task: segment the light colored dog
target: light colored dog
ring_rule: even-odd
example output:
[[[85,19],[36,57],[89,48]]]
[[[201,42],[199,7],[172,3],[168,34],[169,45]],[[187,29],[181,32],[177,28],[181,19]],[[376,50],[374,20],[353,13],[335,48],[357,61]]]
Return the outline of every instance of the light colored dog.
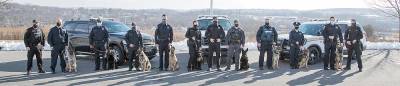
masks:
[[[282,50],[281,46],[274,46],[273,48],[273,52],[272,65],[273,70],[274,69],[278,69],[279,65],[278,66],[279,62],[280,53]]]
[[[143,48],[139,48],[136,53],[139,61],[139,66],[142,70],[143,71],[150,71],[151,67],[151,65],[150,61],[146,55],[143,50]]]
[[[300,51],[299,55],[300,59],[299,57],[299,62],[298,65],[299,63],[299,68],[303,68],[308,69],[309,54],[308,50],[306,49],[304,49]]]
[[[179,69],[178,59],[177,59],[175,51],[175,47],[171,46],[170,46],[169,61],[169,68],[168,66],[169,69],[167,70],[174,71],[175,71]]]
[[[335,68],[334,66],[335,70],[342,70],[342,63],[343,59],[343,55],[342,51],[343,53],[342,49],[343,51],[343,46],[340,46],[338,43],[337,48],[335,54],[336,54],[335,61]]]
[[[73,50],[68,47],[64,50],[64,58],[66,62],[65,61],[66,65],[66,69],[65,67],[66,71],[67,72],[77,72],[76,66],[77,67],[75,54],[74,51],[75,50]]]

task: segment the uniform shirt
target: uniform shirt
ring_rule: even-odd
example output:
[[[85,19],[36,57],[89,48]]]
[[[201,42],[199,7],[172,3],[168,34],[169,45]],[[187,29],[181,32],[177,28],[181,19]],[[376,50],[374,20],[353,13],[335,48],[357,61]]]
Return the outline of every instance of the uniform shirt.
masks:
[[[191,44],[197,44],[197,46],[200,46],[201,44],[201,33],[198,29],[197,27],[191,27],[190,29],[189,27],[185,34],[185,37],[188,38],[188,45]],[[195,39],[193,39],[194,36]]]
[[[345,32],[344,39],[347,41],[351,41],[355,40],[360,41],[363,37],[363,35],[360,27],[358,26],[350,26]]]
[[[129,30],[125,36],[125,39],[129,47],[129,44],[134,44],[132,45],[143,47],[143,44],[141,32],[137,30],[133,29]]]
[[[237,27],[233,26],[233,28],[232,26],[230,30],[229,28],[226,39],[228,43],[228,44],[232,44],[237,43],[241,45],[244,45],[245,43],[245,35],[243,29],[242,29],[239,27]],[[240,37],[239,40],[233,40],[232,38],[234,34],[236,34]]]
[[[91,32],[90,31],[89,40],[90,44],[93,45],[98,42],[99,43],[108,43],[109,39],[109,35],[107,30],[106,30],[104,26],[96,26],[94,27],[93,28]]]
[[[31,27],[27,29],[24,35],[24,43],[26,47],[32,47],[36,46],[40,43],[41,45],[45,46],[45,38],[44,38],[45,36],[43,32],[40,28],[35,28]]]
[[[163,43],[172,43],[173,39],[173,29],[170,25],[161,23],[162,24],[158,24],[157,27],[156,31],[155,32],[155,36],[156,44]]]
[[[324,40],[325,43],[333,41],[333,42],[337,42],[338,40],[339,39],[342,44],[343,42],[343,36],[341,30],[341,29],[338,25],[334,24],[335,25],[327,24],[326,24],[324,28],[322,33]],[[333,39],[330,38],[333,37]]]
[[[304,37],[304,36],[302,32],[297,30],[292,30],[289,35],[289,42],[291,46],[300,46],[304,45],[304,40],[305,42]],[[297,41],[299,44],[296,44]]]
[[[206,31],[205,34],[206,38],[208,39],[215,39],[210,41],[214,41],[216,42],[216,39],[221,39],[221,41],[223,37],[224,39],[225,33],[222,27],[222,26],[216,24],[212,24],[208,26]],[[209,41],[211,40],[207,40]]]
[[[268,25],[262,25],[264,26],[260,26],[259,30],[257,31],[256,38],[257,42],[260,43],[262,42],[261,38],[261,34],[262,35],[264,30],[266,29],[267,30],[271,30],[273,34],[273,42],[275,42],[276,44],[278,37],[278,36],[277,32],[274,27],[272,27]]]
[[[51,28],[49,33],[48,36],[47,40],[49,45],[52,46],[56,45],[60,45],[67,46],[68,40],[68,36],[66,32],[60,27],[59,29],[56,25],[55,27]]]

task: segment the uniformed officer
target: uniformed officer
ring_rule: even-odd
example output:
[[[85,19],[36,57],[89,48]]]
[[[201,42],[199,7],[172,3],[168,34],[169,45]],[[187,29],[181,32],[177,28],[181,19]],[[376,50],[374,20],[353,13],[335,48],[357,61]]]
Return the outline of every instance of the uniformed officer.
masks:
[[[227,68],[224,70],[230,70],[231,64],[234,63],[235,65],[235,70],[239,71],[239,63],[240,55],[241,51],[245,44],[245,35],[243,29],[239,26],[239,22],[238,20],[234,20],[234,26],[229,29],[227,33],[226,39],[228,43],[229,48],[228,51],[228,58],[226,58],[228,62]],[[233,61],[232,62],[232,57],[235,60]]]
[[[290,65],[292,69],[298,69],[299,53],[302,48],[303,48],[304,42],[304,36],[302,32],[300,31],[299,30],[300,23],[298,22],[294,22],[293,24],[295,28],[291,31],[289,35],[290,51]]]
[[[90,48],[94,50],[95,55],[95,69],[96,71],[100,70],[100,60],[102,60],[102,66],[103,70],[106,70],[108,68],[106,67],[107,61],[106,55],[109,39],[109,35],[107,29],[102,25],[102,21],[101,18],[98,18],[96,21],[97,23],[95,27],[93,27],[91,31],[89,36]]]
[[[48,40],[47,38],[48,43],[52,49],[51,54],[51,67],[50,67],[53,74],[57,73],[55,71],[55,70],[58,58],[60,58],[60,62],[61,70],[62,72],[66,72],[65,69],[66,66],[64,58],[64,51],[65,49],[68,45],[68,36],[65,30],[63,29],[62,24],[62,20],[60,19],[58,19],[55,27],[51,28],[48,34]]]
[[[361,48],[361,40],[363,37],[363,35],[360,26],[357,26],[356,24],[356,20],[354,19],[351,20],[351,24],[348,29],[348,30],[345,31],[344,39],[346,40],[346,46],[348,50],[348,54],[355,52],[355,54],[359,70],[359,72],[362,72],[362,62],[361,57],[362,53]],[[353,55],[348,55],[347,64],[345,68],[345,70],[350,70],[351,68],[351,58],[353,58]]]
[[[135,64],[135,67],[137,71],[141,70],[139,68],[139,60],[137,56],[137,53],[136,53],[139,48],[143,47],[143,45],[142,36],[140,31],[136,29],[136,24],[134,23],[132,23],[132,27],[131,30],[129,30],[125,36],[125,39],[128,45],[129,67],[129,71],[132,71],[133,67],[133,63],[134,64]],[[133,62],[134,58],[135,60],[136,58],[135,63],[134,63]]]
[[[189,55],[190,57],[188,63],[188,71],[199,70],[201,70],[201,65],[197,63],[199,62],[196,60],[200,57],[196,56],[196,53],[200,53],[197,51],[200,51],[201,43],[201,33],[198,29],[198,25],[197,21],[193,21],[193,27],[188,28],[188,30],[186,32],[185,36],[188,40],[187,41],[187,45],[189,49]]]
[[[336,24],[335,23],[335,19],[334,17],[330,17],[330,23],[325,25],[324,29],[323,29],[322,33],[324,40],[325,51],[324,62],[324,70],[329,70],[329,68],[332,70],[336,69],[334,67],[334,66],[336,54],[336,47],[338,43],[338,39],[340,42],[340,44],[338,45],[342,46],[343,44],[343,36],[341,32],[341,28]],[[329,67],[328,66],[329,63]]]
[[[218,24],[218,20],[217,17],[213,17],[213,23],[207,27],[207,29],[205,33],[206,38],[210,40],[208,40],[209,48],[209,52],[207,60],[208,67],[208,71],[212,71],[211,70],[213,63],[213,62],[217,62],[215,63],[217,67],[217,71],[221,71],[220,66],[221,60],[221,56],[220,54],[221,50],[220,45],[221,47],[221,38],[222,40],[225,36],[225,33],[221,25]],[[212,57],[216,56],[215,57],[215,58]],[[217,61],[212,61],[215,60]]]
[[[273,50],[273,46],[276,45],[277,41],[278,34],[274,27],[273,28],[270,24],[270,19],[266,18],[268,19],[265,19],[265,25],[260,26],[259,30],[257,32],[256,38],[257,42],[257,46],[260,52],[259,61],[259,66],[260,70],[264,70],[263,66],[264,62],[265,51],[266,53],[267,51],[267,65],[268,69],[272,69],[272,64]]]
[[[169,63],[169,58],[170,46],[173,41],[173,29],[167,22],[167,17],[164,13],[162,16],[162,21],[161,23],[157,25],[157,28],[155,32],[155,36],[156,44],[158,45],[159,53],[159,58],[160,56],[159,63],[159,70],[161,71],[165,69],[166,70],[168,69]]]
[[[40,73],[45,73],[44,69],[43,71],[42,54],[43,47],[45,44],[45,40],[44,38],[45,36],[41,28],[39,28],[39,22],[35,20],[33,20],[33,26],[27,29],[24,35],[24,42],[25,46],[28,51],[27,56],[28,60],[27,65],[27,75],[30,75],[31,70],[32,66],[33,55],[34,56],[36,56],[38,71]]]

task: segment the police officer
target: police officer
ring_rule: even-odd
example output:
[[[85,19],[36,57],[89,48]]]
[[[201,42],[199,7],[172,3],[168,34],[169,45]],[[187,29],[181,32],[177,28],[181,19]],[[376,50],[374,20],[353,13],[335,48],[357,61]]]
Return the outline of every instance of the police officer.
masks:
[[[325,49],[324,64],[324,70],[329,70],[329,68],[332,70],[336,69],[334,67],[334,66],[336,54],[336,47],[338,43],[338,38],[340,42],[340,44],[338,45],[342,46],[343,40],[343,38],[340,27],[336,24],[335,23],[335,19],[334,17],[330,17],[330,23],[326,24],[322,32],[322,33],[324,40]],[[329,67],[328,66],[329,63]]]
[[[107,29],[102,25],[102,21],[100,16],[96,21],[96,26],[92,28],[92,29],[89,36],[90,48],[93,49],[93,50],[95,54],[95,69],[96,71],[100,70],[100,60],[102,60],[102,66],[103,70],[104,70],[108,69],[106,67],[107,60],[106,57],[106,53],[108,45],[109,39],[109,35]]]
[[[292,69],[298,69],[299,53],[302,48],[303,48],[304,42],[304,36],[302,32],[300,31],[299,30],[300,23],[298,22],[294,22],[293,24],[295,28],[291,31],[290,32],[289,36],[290,50],[290,65]]]
[[[159,64],[159,70],[161,71],[165,69],[166,71],[168,68],[169,62],[169,58],[170,46],[173,40],[173,28],[168,24],[167,23],[167,17],[164,13],[162,16],[162,21],[161,23],[157,25],[157,28],[155,32],[155,36],[156,44],[158,45],[159,51],[159,57],[160,55]]]
[[[221,45],[221,39],[223,39],[225,35],[225,33],[222,27],[218,24],[218,20],[217,17],[213,17],[213,23],[207,27],[207,29],[205,33],[206,38],[210,40],[208,40],[209,46],[209,52],[207,60],[208,66],[208,71],[211,71],[212,66],[213,62],[217,62],[215,63],[217,66],[217,71],[221,71],[220,67],[221,59],[220,53],[221,51],[220,47]],[[217,58],[212,58],[215,56]],[[213,61],[213,59],[215,60],[217,61]]]
[[[45,44],[45,40],[44,38],[45,36],[43,32],[39,27],[39,22],[35,20],[33,20],[33,26],[27,29],[24,35],[24,42],[25,46],[28,51],[27,56],[28,60],[27,65],[27,75],[30,75],[31,70],[32,66],[33,55],[34,56],[36,56],[38,71],[40,73],[45,73],[44,69],[43,71],[42,54],[43,47]]]
[[[201,65],[197,63],[199,62],[196,60],[200,57],[195,56],[197,55],[195,54],[200,52],[196,52],[200,50],[201,42],[201,33],[198,29],[198,25],[197,21],[193,21],[193,27],[188,28],[187,32],[186,32],[185,36],[188,40],[187,41],[187,45],[189,49],[189,53],[190,57],[188,63],[188,71],[199,70],[201,70]]]
[[[132,23],[132,27],[131,30],[129,30],[125,36],[125,41],[127,42],[128,46],[128,51],[129,55],[128,53],[129,59],[129,71],[132,71],[133,65],[134,64],[137,71],[141,70],[139,68],[139,60],[137,56],[137,53],[136,53],[138,49],[143,47],[143,45],[142,36],[140,31],[136,29],[136,24],[134,23]],[[133,59],[136,59],[134,63],[133,63]]]
[[[56,24],[57,25],[50,29],[50,30],[48,34],[48,38],[47,41],[51,48],[52,48],[51,55],[51,67],[50,67],[53,74],[57,73],[55,71],[55,70],[58,58],[60,58],[60,62],[61,70],[62,72],[66,72],[65,69],[66,66],[64,58],[64,50],[68,45],[68,36],[64,29],[63,31],[62,24],[62,20],[60,19],[58,19]]]
[[[228,43],[229,48],[228,51],[228,58],[226,58],[228,62],[228,65],[226,69],[224,70],[230,70],[231,64],[234,63],[235,65],[235,70],[239,71],[239,62],[241,50],[244,46],[245,42],[245,36],[244,32],[240,26],[239,27],[239,22],[238,20],[234,20],[234,26],[230,28],[227,34],[226,39]],[[235,59],[234,60],[233,62],[231,58]]]
[[[267,65],[268,69],[272,69],[272,64],[273,50],[273,46],[276,44],[277,40],[278,34],[274,27],[270,26],[270,19],[266,18],[268,19],[265,19],[265,25],[260,26],[259,30],[257,32],[256,38],[257,42],[257,46],[260,52],[259,61],[259,66],[260,70],[264,70],[263,66],[264,62],[265,51],[266,53],[267,51]]]
[[[362,72],[362,67],[361,53],[362,55],[361,46],[361,40],[363,37],[363,35],[360,27],[356,25],[356,21],[357,20],[353,19],[351,21],[351,26],[349,26],[349,29],[345,31],[344,39],[346,40],[346,46],[348,50],[348,54],[355,52],[355,54],[359,70],[359,72]],[[351,58],[353,58],[353,55],[348,55],[347,64],[345,68],[345,70],[350,70],[351,68]]]

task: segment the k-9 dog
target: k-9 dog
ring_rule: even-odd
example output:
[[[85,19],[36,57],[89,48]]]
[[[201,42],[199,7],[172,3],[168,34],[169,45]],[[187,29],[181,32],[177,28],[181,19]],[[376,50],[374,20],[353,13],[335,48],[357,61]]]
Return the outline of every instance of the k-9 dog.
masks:
[[[299,68],[303,68],[308,69],[308,65],[309,55],[308,49],[302,49],[299,54],[300,59],[299,57],[299,62],[298,65],[299,63]]]
[[[179,69],[178,59],[177,59],[175,51],[175,47],[171,46],[170,46],[169,61],[169,70],[171,71],[175,71]]]
[[[143,71],[150,71],[151,67],[151,65],[150,61],[146,55],[143,50],[143,48],[139,48],[136,53],[137,53],[137,55],[138,59],[135,60],[139,60],[139,66],[142,70]]]
[[[248,49],[244,50],[243,48],[242,50],[242,54],[240,60],[240,70],[248,70],[249,69],[248,56],[247,55]]]

